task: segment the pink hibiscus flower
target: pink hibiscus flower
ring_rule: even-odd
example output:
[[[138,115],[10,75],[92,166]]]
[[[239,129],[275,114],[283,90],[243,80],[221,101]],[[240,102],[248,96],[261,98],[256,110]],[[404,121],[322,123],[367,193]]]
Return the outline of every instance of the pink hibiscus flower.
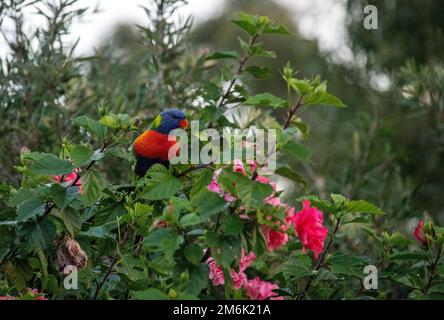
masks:
[[[309,200],[304,200],[302,210],[297,213],[293,216],[293,222],[295,229],[295,231],[303,245],[303,251],[305,252],[307,247],[314,253],[314,257],[317,259],[320,253],[322,252],[324,243],[328,233],[328,229],[323,226],[323,215],[321,211],[314,207],[311,207],[311,204]]]
[[[212,282],[214,286],[224,285],[224,277],[222,269],[219,265],[217,265],[213,258],[210,257],[207,261],[207,263],[210,269],[209,278]]]
[[[267,248],[269,251],[273,251],[278,248],[286,244],[288,240],[288,234],[285,232],[281,232],[274,230],[273,230],[266,226],[262,226],[262,229],[266,240]],[[286,226],[282,226],[284,230]]]
[[[80,168],[76,168],[74,171],[69,174],[61,176],[62,175],[57,175],[53,177],[54,180],[61,183],[71,183],[75,181],[80,172]],[[83,193],[81,180],[80,179],[73,185],[79,188],[79,193]]]
[[[277,285],[267,281],[263,281],[258,277],[253,279],[246,282],[245,289],[246,289],[248,298],[252,300],[263,300],[267,299],[274,300],[283,300],[284,298],[279,296],[271,290],[280,289]]]

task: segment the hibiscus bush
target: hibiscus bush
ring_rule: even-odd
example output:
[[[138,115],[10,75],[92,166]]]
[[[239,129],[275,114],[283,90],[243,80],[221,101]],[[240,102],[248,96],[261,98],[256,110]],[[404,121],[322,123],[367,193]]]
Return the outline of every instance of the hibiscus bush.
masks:
[[[290,62],[282,69],[280,83],[287,88],[288,97],[278,97],[269,92],[250,92],[249,83],[257,80],[270,81],[270,70],[264,63],[256,64],[258,58],[275,59],[277,54],[262,45],[261,38],[269,36],[292,37],[286,27],[272,21],[268,17],[239,13],[230,21],[245,32],[238,51],[200,52],[194,63],[200,78],[192,88],[187,79],[176,77],[177,87],[186,90],[173,106],[186,112],[188,120],[198,120],[201,129],[242,129],[253,127],[276,130],[276,170],[267,170],[266,162],[233,157],[229,163],[179,164],[166,167],[160,164],[153,165],[143,178],[132,175],[134,160],[132,145],[135,137],[145,130],[156,114],[150,113],[142,119],[133,114],[117,112],[112,100],[102,103],[95,114],[78,115],[70,120],[70,136],[64,136],[53,154],[23,147],[15,170],[21,174],[20,185],[2,181],[0,188],[0,295],[5,299],[250,299],[256,300],[329,299],[440,298],[444,293],[442,254],[444,231],[429,218],[422,219],[408,234],[396,230],[396,224],[381,208],[362,199],[350,199],[337,193],[323,199],[311,193],[312,189],[298,170],[300,163],[310,163],[311,152],[304,141],[317,138],[303,119],[302,112],[308,109],[346,107],[345,103],[328,91],[327,84],[315,75],[310,79],[300,78]],[[166,13],[168,6],[176,6],[178,1],[155,1]],[[186,50],[177,53],[184,62],[191,57]],[[159,83],[165,93],[172,89],[167,83]],[[197,137],[205,144],[207,136]],[[155,56],[160,61],[171,58]]]

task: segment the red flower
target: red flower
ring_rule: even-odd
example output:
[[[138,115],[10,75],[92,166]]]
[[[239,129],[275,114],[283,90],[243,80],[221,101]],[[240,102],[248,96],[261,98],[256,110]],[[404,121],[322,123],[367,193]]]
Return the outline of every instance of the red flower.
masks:
[[[274,300],[283,300],[284,298],[279,296],[271,290],[280,289],[277,285],[266,281],[262,281],[259,277],[253,279],[246,282],[245,288],[247,292],[247,296],[252,300],[263,300],[267,299]]]
[[[267,246],[268,251],[273,251],[278,248],[286,244],[288,240],[288,234],[285,232],[281,232],[273,230],[266,226],[263,226],[262,229],[266,240]],[[285,229],[285,226],[282,226],[282,229]]]
[[[326,238],[328,233],[328,229],[323,226],[323,215],[321,211],[314,207],[311,207],[311,204],[309,200],[303,200],[303,209],[297,213],[293,217],[293,222],[295,229],[295,231],[303,245],[303,251],[305,252],[306,248],[310,249],[314,253],[314,257],[317,258],[323,249],[324,242]]]
[[[61,176],[59,175],[54,176],[53,179],[58,182],[63,183],[70,183],[74,182],[77,178],[80,172],[80,168],[76,168],[74,171],[69,174]],[[80,179],[73,185],[79,188],[79,193],[83,193],[81,180]]]
[[[425,244],[427,243],[427,239],[425,237],[426,233],[425,235],[424,221],[421,219],[418,223],[415,229],[414,234],[415,238],[420,242],[423,244]]]

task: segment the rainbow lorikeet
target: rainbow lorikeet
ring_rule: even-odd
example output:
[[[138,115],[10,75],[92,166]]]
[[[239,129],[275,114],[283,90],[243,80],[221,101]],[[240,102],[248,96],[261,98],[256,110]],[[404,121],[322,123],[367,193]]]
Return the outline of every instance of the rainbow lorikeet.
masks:
[[[169,166],[168,153],[170,148],[177,143],[175,139],[169,142],[169,133],[173,130],[179,128],[187,129],[188,125],[188,121],[185,115],[182,111],[175,109],[170,109],[162,112],[154,119],[149,129],[137,137],[134,142],[133,146],[136,158],[135,174],[139,176],[144,176],[148,169],[154,164],[159,163],[167,167]]]

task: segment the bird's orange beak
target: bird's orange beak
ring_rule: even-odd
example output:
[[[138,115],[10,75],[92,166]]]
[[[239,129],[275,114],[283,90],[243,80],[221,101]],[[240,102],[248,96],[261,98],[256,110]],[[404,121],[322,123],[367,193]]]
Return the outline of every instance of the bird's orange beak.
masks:
[[[188,120],[186,119],[184,119],[179,122],[179,127],[185,129],[188,127]]]

